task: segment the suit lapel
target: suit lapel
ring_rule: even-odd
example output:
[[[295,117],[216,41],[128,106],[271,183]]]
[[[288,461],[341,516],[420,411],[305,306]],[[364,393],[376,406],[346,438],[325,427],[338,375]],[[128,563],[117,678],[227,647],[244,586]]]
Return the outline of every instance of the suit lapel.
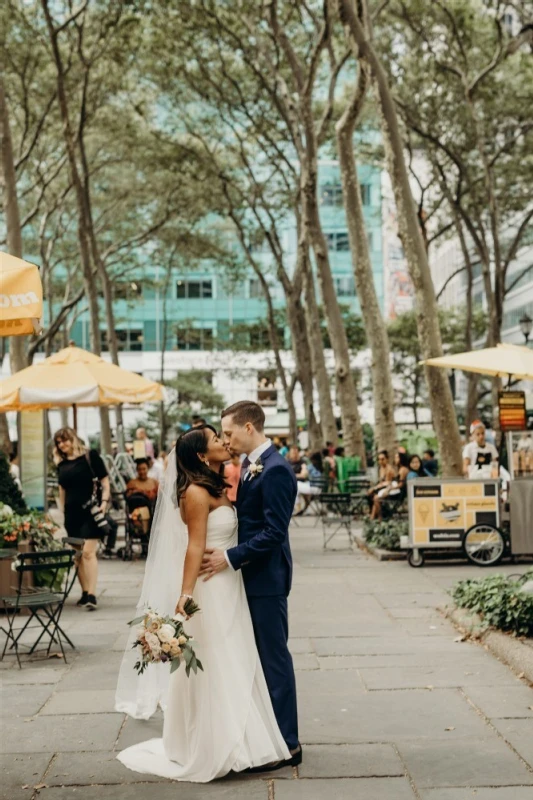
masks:
[[[248,486],[254,481],[260,480],[262,473],[260,473],[253,477],[249,477],[244,481],[239,481],[239,484],[237,494],[237,507],[241,504],[248,490]],[[278,452],[273,444],[260,456],[259,461],[263,464],[274,452]]]

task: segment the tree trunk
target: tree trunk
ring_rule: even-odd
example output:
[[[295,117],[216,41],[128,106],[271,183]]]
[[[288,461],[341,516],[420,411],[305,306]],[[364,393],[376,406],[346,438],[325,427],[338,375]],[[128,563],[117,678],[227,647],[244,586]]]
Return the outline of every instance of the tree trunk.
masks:
[[[91,261],[89,243],[90,239],[84,190],[77,163],[75,137],[71,125],[65,84],[64,69],[57,39],[59,31],[54,28],[54,24],[48,6],[49,0],[41,0],[46,20],[56,71],[58,98],[61,117],[63,125],[63,133],[67,154],[71,179],[75,194],[77,210],[77,220],[78,238],[83,279],[89,311],[90,327],[90,339],[91,349],[94,354],[100,355],[101,349],[99,322],[99,312],[97,292]],[[100,410],[101,430],[101,445],[104,452],[111,452],[111,433],[109,421],[109,409],[101,406]]]
[[[286,294],[287,310],[287,316],[289,323],[298,379],[301,385],[304,401],[304,409],[307,422],[309,437],[309,446],[313,451],[321,450],[324,445],[322,430],[317,420],[314,409],[313,380],[311,369],[311,355],[307,333],[305,315],[301,299],[299,294],[294,292]],[[297,435],[296,438],[291,437],[293,442],[298,443]]]
[[[303,277],[304,285],[306,328],[310,351],[312,373],[316,382],[319,401],[320,418],[323,440],[321,444],[321,450],[326,442],[337,443],[338,434],[332,402],[330,378],[328,374],[325,360],[320,318],[315,289],[314,278],[309,258],[308,243],[305,242],[306,253]]]
[[[11,454],[12,446],[10,438],[9,429],[6,413],[0,413],[0,450],[4,452],[7,455]]]
[[[356,288],[359,298],[364,325],[370,348],[372,360],[371,369],[375,418],[375,438],[377,448],[393,453],[396,439],[396,430],[394,418],[394,398],[390,367],[390,355],[387,331],[380,309],[374,282],[356,163],[353,140],[356,122],[362,107],[366,80],[361,69],[361,75],[354,99],[337,124],[336,131],[344,201]]]
[[[403,143],[393,98],[383,66],[353,8],[352,0],[337,0],[342,20],[346,25],[357,54],[369,67],[378,93],[385,149],[398,215],[400,234],[415,292],[418,332],[422,354],[425,359],[442,355],[442,349],[437,304],[425,247],[418,220],[405,161]],[[461,441],[450,387],[445,371],[427,366],[425,371],[433,422],[439,442],[444,474],[449,477],[462,475]]]
[[[3,195],[6,225],[6,240],[8,253],[19,258],[23,257],[22,235],[17,194],[16,175],[14,163],[12,142],[8,110],[3,81],[0,75],[0,137],[2,160]],[[19,371],[26,366],[25,342],[26,336],[13,336],[9,342],[11,375]]]
[[[358,410],[356,386],[351,369],[348,342],[336,293],[329,261],[327,245],[320,223],[316,194],[316,166],[312,165],[308,170],[302,170],[302,224],[314,251],[330,340],[335,358],[335,368],[337,392],[337,398],[341,411],[343,430],[343,441],[347,456],[360,456],[363,469],[366,465],[366,455],[362,427]]]

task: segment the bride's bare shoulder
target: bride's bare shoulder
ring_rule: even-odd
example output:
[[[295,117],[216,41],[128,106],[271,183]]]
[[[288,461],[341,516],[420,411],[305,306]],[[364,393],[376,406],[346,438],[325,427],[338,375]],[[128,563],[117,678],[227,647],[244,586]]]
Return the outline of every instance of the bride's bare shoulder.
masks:
[[[208,514],[210,509],[210,496],[207,490],[203,487],[196,484],[192,484],[187,487],[182,497],[180,504],[182,515],[185,519],[189,518],[193,515],[195,516]]]

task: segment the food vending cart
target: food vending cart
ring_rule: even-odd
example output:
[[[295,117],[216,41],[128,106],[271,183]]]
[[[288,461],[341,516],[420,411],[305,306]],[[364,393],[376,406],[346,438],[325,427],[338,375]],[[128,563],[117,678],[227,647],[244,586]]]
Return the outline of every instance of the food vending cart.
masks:
[[[467,480],[459,478],[422,478],[409,481],[407,486],[409,510],[409,531],[407,536],[402,537],[401,546],[409,550],[408,561],[413,568],[424,565],[426,551],[460,551],[471,561],[479,565],[495,565],[505,552],[505,539],[500,529],[500,508],[498,479]]]

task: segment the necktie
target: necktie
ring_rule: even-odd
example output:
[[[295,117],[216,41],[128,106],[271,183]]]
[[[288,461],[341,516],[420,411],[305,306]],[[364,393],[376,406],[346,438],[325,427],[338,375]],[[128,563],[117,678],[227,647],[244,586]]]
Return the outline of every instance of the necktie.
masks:
[[[241,473],[240,477],[241,483],[245,480],[246,473],[251,463],[250,459],[247,456],[243,461],[241,467]]]

